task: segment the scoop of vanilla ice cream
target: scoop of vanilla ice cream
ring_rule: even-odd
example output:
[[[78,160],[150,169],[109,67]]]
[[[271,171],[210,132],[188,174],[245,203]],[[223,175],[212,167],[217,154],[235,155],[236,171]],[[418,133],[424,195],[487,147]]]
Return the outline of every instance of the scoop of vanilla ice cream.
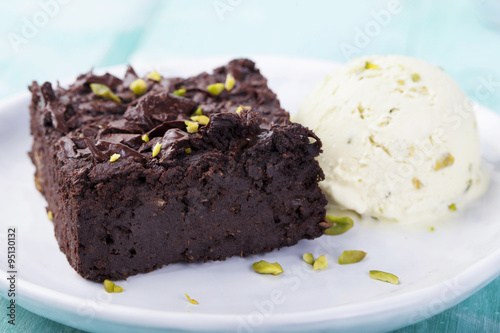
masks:
[[[454,81],[441,69],[420,60],[404,56],[389,55],[363,57],[351,61],[320,82],[301,104],[296,120],[314,131],[322,139],[324,152],[318,159],[327,179],[320,183],[331,204],[371,217],[405,223],[440,218],[463,206],[483,193],[488,181],[481,164],[480,144],[473,108],[465,95]]]

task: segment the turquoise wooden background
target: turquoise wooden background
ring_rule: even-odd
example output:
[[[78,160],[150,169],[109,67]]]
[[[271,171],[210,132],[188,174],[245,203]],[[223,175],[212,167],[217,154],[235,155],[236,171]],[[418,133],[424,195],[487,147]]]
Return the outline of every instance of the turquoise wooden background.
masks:
[[[185,57],[219,55],[245,56],[263,54],[309,57],[343,62],[352,57],[369,54],[397,53],[421,58],[444,68],[471,98],[500,113],[500,0],[494,0],[329,0],[190,0],[144,0],[140,1],[114,0],[19,0],[2,2],[0,9],[0,99],[24,91],[31,80],[54,80],[75,76],[92,68],[126,63],[164,61],[170,57]],[[402,329],[397,332],[500,332],[500,277],[489,285],[459,305],[418,324]],[[19,308],[17,332],[79,332],[33,314]],[[1,309],[0,332],[12,332]],[[6,301],[1,299],[0,308],[5,309]]]

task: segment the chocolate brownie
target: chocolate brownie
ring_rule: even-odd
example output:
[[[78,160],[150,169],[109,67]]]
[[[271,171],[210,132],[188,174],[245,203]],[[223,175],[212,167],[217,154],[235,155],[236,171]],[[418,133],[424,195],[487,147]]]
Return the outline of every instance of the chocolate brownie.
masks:
[[[73,268],[83,277],[91,280],[120,279],[139,273],[152,271],[169,263],[220,260],[236,255],[254,254],[296,244],[301,239],[310,239],[320,236],[327,225],[324,221],[326,200],[317,183],[325,177],[315,159],[321,151],[321,142],[310,130],[298,124],[292,124],[275,95],[267,86],[266,80],[249,60],[237,59],[209,74],[204,73],[192,78],[144,79],[147,91],[138,97],[129,87],[138,77],[132,68],[128,68],[123,80],[109,74],[98,76],[91,72],[81,76],[67,89],[47,83],[32,83],[31,130],[34,140],[31,157],[36,167],[35,185],[47,200],[49,217],[53,222],[59,246]],[[234,77],[234,87],[217,95],[206,86],[224,81],[229,74]],[[109,88],[113,94],[98,96],[89,86],[96,83]]]

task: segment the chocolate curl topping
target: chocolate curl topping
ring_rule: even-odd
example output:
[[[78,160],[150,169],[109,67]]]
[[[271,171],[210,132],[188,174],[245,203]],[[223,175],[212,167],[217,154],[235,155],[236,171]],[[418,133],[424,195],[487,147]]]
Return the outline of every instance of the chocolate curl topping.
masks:
[[[121,155],[121,158],[132,157],[141,161],[142,162],[146,161],[146,159],[143,155],[132,149],[122,144],[104,141],[98,141],[95,145],[89,138],[84,138],[87,145],[92,154],[95,161],[98,162],[103,162],[109,160],[110,156],[116,153]]]
[[[64,134],[68,133],[68,127],[65,118],[66,106],[57,101],[51,83],[45,82],[41,88],[41,94],[44,101],[46,110],[51,114],[52,125],[53,125],[55,129]]]
[[[164,91],[157,93],[148,95],[141,99],[139,101],[136,106],[129,108],[124,114],[124,118],[140,127],[145,131],[148,131],[159,125],[164,121],[169,119],[165,118],[167,114],[174,115],[182,114],[187,115],[191,114],[193,110],[197,105],[195,102],[189,99],[179,97]]]

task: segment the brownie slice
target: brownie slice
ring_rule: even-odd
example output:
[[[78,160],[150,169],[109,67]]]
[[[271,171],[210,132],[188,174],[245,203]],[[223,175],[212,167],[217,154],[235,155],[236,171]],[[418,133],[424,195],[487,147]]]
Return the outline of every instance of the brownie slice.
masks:
[[[298,124],[291,124],[274,93],[267,86],[266,80],[249,60],[235,60],[210,75],[205,73],[188,79],[174,78],[155,81],[146,79],[148,92],[137,98],[127,86],[138,77],[130,66],[123,80],[108,74],[97,76],[90,73],[81,76],[67,89],[32,83],[31,130],[34,140],[31,156],[36,167],[35,182],[38,189],[46,198],[60,248],[73,268],[84,278],[99,281],[106,279],[123,279],[138,273],[151,271],[169,263],[220,260],[235,255],[253,254],[295,244],[301,239],[310,239],[323,235],[326,201],[317,184],[324,176],[315,158],[321,152],[321,142],[310,130]],[[224,81],[229,72],[237,81],[233,89],[216,96],[207,91],[207,85]],[[120,98],[121,103],[95,96],[89,87],[90,82],[107,85]],[[199,106],[210,121],[200,121],[197,130],[187,129],[186,122],[194,112],[200,113]],[[175,96],[172,92],[181,88],[186,90],[184,97]],[[157,155],[152,154],[156,147],[161,147]],[[249,106],[237,111],[240,105]]]

